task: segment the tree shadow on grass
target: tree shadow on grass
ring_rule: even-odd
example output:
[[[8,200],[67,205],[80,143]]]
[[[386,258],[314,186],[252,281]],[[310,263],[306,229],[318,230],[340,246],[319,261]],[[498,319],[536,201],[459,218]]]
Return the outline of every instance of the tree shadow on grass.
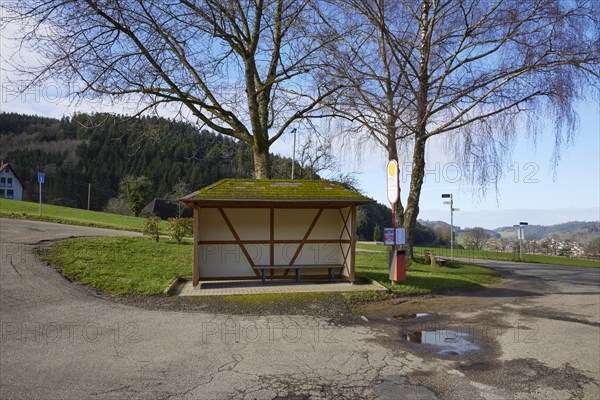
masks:
[[[418,292],[427,293],[450,289],[462,289],[471,290],[484,289],[483,285],[463,279],[457,279],[448,277],[426,276],[415,276],[408,275],[406,280],[395,285],[391,285],[388,274],[383,272],[379,272],[361,271],[361,275],[377,281],[395,291],[404,292]]]
[[[361,272],[361,275],[377,281],[389,288],[394,292],[398,294],[429,294],[431,293],[449,295],[457,295],[479,297],[495,297],[502,298],[532,296],[538,296],[540,293],[524,290],[507,288],[487,287],[481,284],[467,280],[449,277],[429,276],[413,276],[409,275],[406,280],[396,285],[392,285],[387,274],[383,272]]]

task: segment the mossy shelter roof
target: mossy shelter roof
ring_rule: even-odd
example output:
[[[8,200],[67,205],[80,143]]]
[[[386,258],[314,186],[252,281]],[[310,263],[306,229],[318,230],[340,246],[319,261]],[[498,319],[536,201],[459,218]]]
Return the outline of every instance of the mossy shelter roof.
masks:
[[[320,180],[275,180],[261,179],[257,180],[249,179],[224,179],[186,196],[179,200],[189,204],[197,203],[233,202],[237,203],[258,202],[274,203],[278,202],[301,203],[323,203],[328,202],[361,204],[372,203],[372,199],[354,191],[348,189],[337,183]]]

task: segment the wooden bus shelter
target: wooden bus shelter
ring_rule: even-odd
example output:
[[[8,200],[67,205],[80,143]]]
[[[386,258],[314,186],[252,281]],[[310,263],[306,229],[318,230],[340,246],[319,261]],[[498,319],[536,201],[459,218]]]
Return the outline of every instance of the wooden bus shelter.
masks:
[[[319,278],[354,280],[355,272],[355,246],[356,210],[358,205],[370,203],[371,199],[336,183],[314,180],[264,180],[226,179],[183,197],[182,201],[194,209],[194,250],[193,285],[197,286],[200,281],[256,279],[277,279],[294,278],[298,281],[303,277],[312,279]]]

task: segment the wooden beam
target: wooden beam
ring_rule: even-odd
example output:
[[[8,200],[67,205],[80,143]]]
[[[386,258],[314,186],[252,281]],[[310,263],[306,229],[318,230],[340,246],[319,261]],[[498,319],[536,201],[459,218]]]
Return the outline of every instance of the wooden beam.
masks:
[[[328,201],[254,201],[238,201],[216,200],[204,200],[200,201],[188,202],[185,203],[193,207],[212,208],[262,208],[266,209],[272,207],[279,209],[337,209],[349,207],[354,204],[367,204],[371,201],[334,201],[336,200]]]
[[[274,218],[275,210],[274,208],[270,208],[270,230],[269,257],[269,261],[270,265],[274,265],[275,259],[274,255],[275,249],[275,241],[274,243],[275,237]],[[270,276],[272,280],[274,277],[274,271],[272,268],[270,271]]]
[[[235,240],[202,240],[198,242],[198,244],[205,245],[221,245],[236,244],[243,243],[244,245],[253,244],[269,244],[270,240],[267,239],[263,240],[238,240],[240,241],[233,239]]]
[[[356,222],[357,206],[353,204],[352,208],[351,225],[351,233],[350,256],[350,280],[353,284],[355,280],[355,258],[356,236]]]
[[[255,280],[255,276],[234,276],[230,277],[209,277],[200,279],[202,282],[221,281],[244,280]],[[306,274],[301,276],[306,279],[323,279],[329,276],[326,274]],[[342,276],[337,279],[348,280],[348,277]],[[281,279],[285,279],[282,275],[277,277]],[[287,277],[287,279],[294,279],[294,277]]]
[[[342,238],[344,233],[344,229],[347,232],[349,240],[351,237],[351,235],[348,229],[347,224],[349,219],[351,215],[351,208],[349,208],[347,216],[346,215],[345,219],[341,209],[339,209],[340,216],[342,217],[343,225],[343,227],[340,236],[340,241]]]
[[[254,262],[248,252],[232,224],[225,212],[222,208],[217,208],[225,221],[231,232],[236,240],[236,242],[242,251],[248,262],[250,263],[251,267],[255,266]],[[254,270],[256,277],[261,277],[258,271]]]
[[[274,265],[274,249],[275,241],[274,243],[275,238],[274,231],[274,208],[270,208],[270,237],[269,241],[270,249],[270,265]]]
[[[339,246],[340,248],[340,252],[343,257],[343,264],[345,269],[347,269],[350,275],[350,269],[348,261],[348,255],[351,249],[351,240],[352,236],[349,230],[347,225],[351,218],[352,212],[352,208],[349,206],[348,213],[345,218],[340,208],[339,212],[343,222],[343,226],[342,230],[340,234],[340,242]],[[350,239],[347,241],[342,239],[345,231]],[[345,252],[343,246],[344,243],[349,243],[348,249]]]
[[[340,233],[340,240],[341,241],[344,234],[344,230],[346,229],[347,221],[347,219],[345,219],[341,209],[338,209],[339,213],[343,223],[343,227]],[[341,242],[339,243],[340,253],[344,257],[344,253],[343,245]],[[347,260],[345,256],[343,260],[343,264],[344,268],[347,268]]]
[[[203,245],[218,245],[237,244],[240,242],[246,245],[249,244],[257,244],[270,245],[272,240],[264,239],[266,240],[239,240],[241,241],[233,240],[202,240],[197,242],[198,244]],[[309,239],[304,242],[307,244],[337,244],[339,243],[344,244],[352,242],[350,239],[339,239]],[[302,239],[284,239],[280,240],[273,240],[273,244],[298,244],[302,242]]]
[[[351,245],[349,245],[347,250],[345,252],[342,243],[340,243],[340,252],[343,257],[343,266],[350,272],[349,264],[348,262],[348,258],[349,252],[351,248]]]
[[[199,282],[199,231],[200,227],[199,220],[199,208],[193,208],[193,222],[194,226],[193,230],[194,236],[194,248],[193,269],[192,274],[193,282],[193,286],[196,287]]]
[[[303,243],[308,244],[328,244],[345,243],[349,243],[352,241],[349,239],[341,239],[343,240],[337,239],[308,239]],[[300,240],[275,240],[276,245],[277,244],[286,244],[301,243],[304,241]]]

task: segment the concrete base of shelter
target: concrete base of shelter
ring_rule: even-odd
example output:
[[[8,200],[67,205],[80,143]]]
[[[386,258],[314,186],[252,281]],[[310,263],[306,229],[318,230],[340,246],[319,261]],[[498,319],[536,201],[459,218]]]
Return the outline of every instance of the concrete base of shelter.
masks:
[[[168,294],[178,296],[213,296],[236,295],[263,294],[283,294],[292,293],[331,292],[388,291],[384,286],[374,281],[369,282],[362,280],[358,280],[353,283],[345,281],[339,281],[331,283],[327,281],[308,281],[297,282],[289,280],[270,280],[263,284],[260,280],[238,280],[201,282],[195,289],[190,278],[183,277],[175,281],[168,290]]]

